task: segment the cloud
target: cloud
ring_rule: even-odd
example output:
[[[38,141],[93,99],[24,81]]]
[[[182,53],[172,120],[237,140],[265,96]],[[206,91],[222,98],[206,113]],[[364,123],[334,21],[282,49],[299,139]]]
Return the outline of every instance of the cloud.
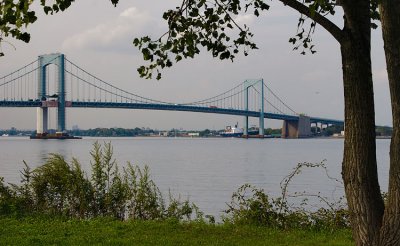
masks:
[[[245,14],[243,15],[239,15],[235,18],[235,22],[239,25],[245,25],[243,24],[249,25],[253,23],[256,17],[252,14]]]
[[[149,35],[157,33],[161,33],[160,26],[153,17],[152,18],[148,12],[138,10],[136,7],[131,7],[126,9],[117,16],[115,20],[109,21],[106,22],[78,33],[65,40],[62,45],[64,49],[100,49],[116,51],[120,51],[132,47],[132,42],[133,38],[145,35]]]

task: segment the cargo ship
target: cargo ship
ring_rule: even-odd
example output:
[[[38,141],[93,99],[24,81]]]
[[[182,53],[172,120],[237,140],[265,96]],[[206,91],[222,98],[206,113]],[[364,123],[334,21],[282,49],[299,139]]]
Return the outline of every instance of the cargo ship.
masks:
[[[46,132],[44,133],[37,133],[33,135],[30,136],[30,139],[66,139],[82,139],[82,137],[78,137],[67,134],[69,133],[61,132],[56,132],[55,134],[51,134]]]
[[[221,137],[242,137],[244,133],[244,131],[243,129],[238,127],[238,122],[234,127],[230,126],[226,126],[225,130],[222,132],[220,134]],[[245,137],[250,137],[255,136],[259,137],[258,134],[259,134],[259,130],[257,127],[253,126],[248,129],[248,135]]]
[[[237,123],[234,127],[230,126],[226,126],[225,130],[222,132],[220,134],[221,137],[241,137],[243,134],[243,129],[239,128],[238,129]]]

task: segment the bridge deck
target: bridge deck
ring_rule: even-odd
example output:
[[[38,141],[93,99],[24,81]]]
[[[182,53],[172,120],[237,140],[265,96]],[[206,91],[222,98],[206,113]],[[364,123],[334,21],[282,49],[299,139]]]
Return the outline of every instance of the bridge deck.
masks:
[[[256,111],[251,111],[232,109],[209,107],[203,107],[186,105],[172,104],[157,104],[135,103],[109,102],[81,102],[73,101],[67,103],[67,106],[78,108],[110,108],[133,109],[158,110],[175,111],[197,112],[206,113],[233,115],[239,116],[260,117],[260,112]],[[41,101],[0,101],[0,107],[41,107],[46,104]],[[264,118],[270,119],[281,120],[296,121],[300,118],[295,115],[278,114],[274,113],[264,112]],[[343,121],[331,119],[316,117],[310,117],[310,123],[317,123],[343,125],[344,123]]]

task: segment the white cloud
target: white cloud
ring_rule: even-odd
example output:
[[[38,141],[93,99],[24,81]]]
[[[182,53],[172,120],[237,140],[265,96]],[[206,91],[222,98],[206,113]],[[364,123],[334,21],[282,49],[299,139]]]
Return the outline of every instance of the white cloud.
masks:
[[[235,22],[240,25],[245,25],[243,24],[249,25],[253,23],[255,18],[257,18],[253,15],[255,14],[246,14],[242,15],[238,15],[235,19]]]
[[[154,32],[158,32],[160,25],[152,18],[148,12],[141,11],[134,7],[131,7],[126,9],[117,16],[115,20],[100,24],[92,28],[80,32],[63,41],[63,49],[92,49],[121,50],[122,47],[132,47],[131,42],[135,36],[141,36],[151,34]]]

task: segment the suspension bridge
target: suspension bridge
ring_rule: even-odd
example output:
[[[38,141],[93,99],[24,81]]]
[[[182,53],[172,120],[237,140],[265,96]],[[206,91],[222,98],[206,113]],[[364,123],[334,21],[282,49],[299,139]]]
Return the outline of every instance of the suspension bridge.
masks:
[[[298,114],[279,97],[265,84],[263,79],[248,80],[222,93],[205,99],[192,102],[183,103],[167,102],[144,97],[117,87],[112,84],[97,77],[66,58],[64,54],[57,53],[40,56],[35,60],[13,72],[0,78],[0,107],[28,107],[37,108],[37,134],[42,134],[48,132],[49,108],[57,108],[57,132],[66,132],[66,108],[72,107],[77,108],[107,108],[180,111],[182,111],[244,116],[244,136],[248,136],[249,122],[249,117],[259,117],[259,137],[264,136],[264,118],[283,120],[282,137],[295,138],[311,136],[311,124],[315,125],[317,130],[317,125],[344,125],[343,121],[318,117],[314,117]]]

